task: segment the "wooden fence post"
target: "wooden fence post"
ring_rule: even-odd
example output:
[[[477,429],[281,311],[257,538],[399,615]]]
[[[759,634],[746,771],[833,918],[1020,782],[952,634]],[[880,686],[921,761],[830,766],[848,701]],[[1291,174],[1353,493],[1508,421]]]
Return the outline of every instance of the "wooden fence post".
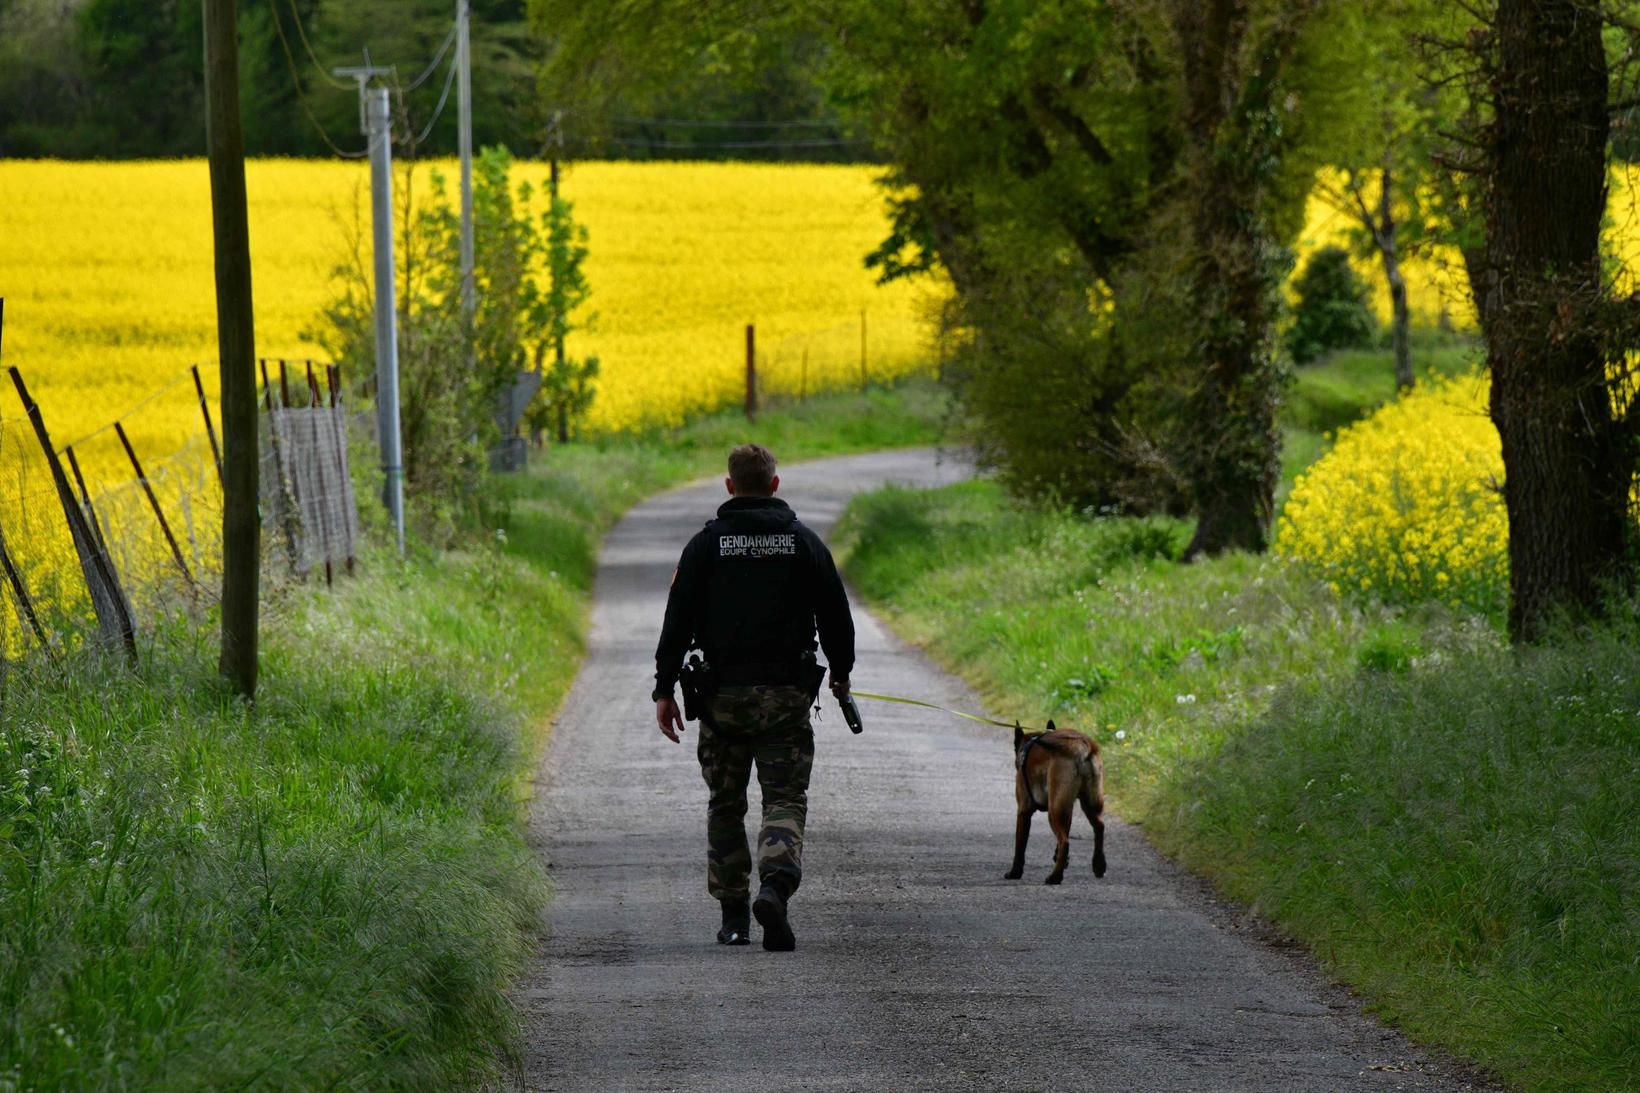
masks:
[[[15,567],[6,546],[3,533],[0,533],[0,563],[16,597],[20,612],[27,620],[42,646],[50,652],[50,646],[25,585],[20,574]]]
[[[191,371],[207,433],[211,447],[216,468],[218,472],[219,486],[223,485],[223,470],[221,454],[197,364],[193,365]]]
[[[269,417],[269,433],[279,494],[283,528],[287,544],[287,552],[292,573],[298,572],[299,564],[299,550],[294,498],[288,484],[287,471],[280,432],[280,416],[275,410],[266,359],[258,359],[264,386],[264,403]]]
[[[171,549],[175,562],[188,584],[197,591],[197,585],[190,571],[149,481],[121,423],[116,420],[115,431],[125,450],[165,538]]]
[[[352,522],[349,518],[352,494],[346,455],[347,440],[340,393],[341,381],[339,365],[330,365],[325,368],[329,390],[332,425],[337,439],[337,465],[343,504],[343,536],[348,575],[353,575],[355,568],[355,555],[352,534]]]
[[[104,636],[122,644],[132,666],[137,663],[134,623],[111,564],[100,551],[91,534],[88,523],[73,495],[61,463],[52,445],[39,408],[29,394],[19,370],[14,365],[8,371],[47,460],[71,536],[75,543],[85,581]]]
[[[321,449],[319,420],[321,400],[310,360],[306,366],[306,379],[309,391],[310,427],[314,465],[320,494],[316,507],[323,558],[325,579],[327,587],[333,586],[333,572],[330,554],[330,537],[325,508],[329,495]]]
[[[105,536],[90,498],[88,489],[72,446],[63,449],[71,471],[77,484],[91,529],[99,546],[107,553],[107,545]]]
[[[861,390],[866,391],[868,384],[867,341],[867,323],[866,310],[862,308],[860,314],[860,360]]]
[[[755,353],[755,324],[747,323],[745,334],[746,358],[745,369],[745,393],[744,412],[748,421],[754,421],[757,413],[757,399]]]

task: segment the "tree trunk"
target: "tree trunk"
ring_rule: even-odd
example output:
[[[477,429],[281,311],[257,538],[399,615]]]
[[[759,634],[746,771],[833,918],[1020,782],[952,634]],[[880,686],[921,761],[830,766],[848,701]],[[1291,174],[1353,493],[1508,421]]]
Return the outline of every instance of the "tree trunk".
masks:
[[[257,422],[251,277],[238,70],[236,0],[204,0],[204,60],[207,111],[206,122],[212,200],[223,444],[223,574],[219,670],[246,699],[254,697],[257,681],[260,533],[258,501],[259,440]]]
[[[1626,576],[1627,494],[1633,471],[1606,391],[1606,361],[1596,320],[1602,292],[1599,243],[1607,180],[1607,68],[1599,13],[1577,0],[1500,0],[1497,11],[1498,58],[1492,85],[1495,118],[1488,174],[1486,261],[1476,298],[1481,301],[1492,381],[1490,413],[1501,437],[1510,532],[1511,634],[1516,641],[1536,641],[1559,610],[1576,616],[1598,613],[1610,582]]]
[[[1188,559],[1233,550],[1263,551],[1268,546],[1279,467],[1280,436],[1277,424],[1280,372],[1268,345],[1274,306],[1264,244],[1255,227],[1259,218],[1242,204],[1245,191],[1224,180],[1210,186],[1199,208],[1194,234],[1197,246],[1196,299],[1204,311],[1205,332],[1196,344],[1204,374],[1189,402],[1190,435],[1185,441],[1184,465],[1199,523],[1184,556]]]
[[[1415,382],[1410,359],[1409,330],[1410,322],[1406,285],[1398,254],[1398,228],[1392,201],[1392,170],[1387,161],[1382,170],[1377,222],[1373,227],[1373,235],[1381,254],[1392,303],[1392,340],[1396,386],[1399,391],[1411,389]]]
[[[1276,424],[1281,372],[1269,348],[1277,283],[1263,210],[1264,170],[1276,149],[1247,149],[1261,140],[1246,130],[1257,125],[1256,114],[1265,108],[1281,64],[1279,50],[1238,80],[1237,57],[1250,26],[1247,8],[1238,0],[1191,1],[1178,7],[1179,35],[1185,54],[1186,129],[1193,147],[1187,169],[1194,206],[1190,219],[1194,252],[1191,280],[1201,325],[1195,344],[1203,374],[1189,400],[1181,460],[1199,520],[1186,559],[1233,550],[1261,551],[1267,548],[1279,467],[1280,436]]]

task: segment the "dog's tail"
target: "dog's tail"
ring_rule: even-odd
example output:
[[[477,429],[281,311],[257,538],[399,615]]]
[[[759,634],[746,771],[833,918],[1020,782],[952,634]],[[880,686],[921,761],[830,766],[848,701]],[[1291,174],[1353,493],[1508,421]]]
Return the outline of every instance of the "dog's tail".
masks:
[[[1082,800],[1091,821],[1095,813],[1103,813],[1103,784],[1102,773],[1097,761],[1097,745],[1090,742],[1086,750],[1079,750],[1075,758],[1083,789]]]

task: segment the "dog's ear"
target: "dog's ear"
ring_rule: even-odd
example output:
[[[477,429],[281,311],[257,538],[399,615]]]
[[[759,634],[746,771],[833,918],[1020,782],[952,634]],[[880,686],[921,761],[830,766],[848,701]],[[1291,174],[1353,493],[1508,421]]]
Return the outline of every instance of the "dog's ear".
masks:
[[[1051,732],[1056,730],[1055,722],[1051,719],[1049,719],[1046,726],[1047,731]]]
[[[1013,746],[1016,753],[1023,744],[1024,737],[1024,733],[1022,728],[1016,724],[1014,734],[1014,741]]]

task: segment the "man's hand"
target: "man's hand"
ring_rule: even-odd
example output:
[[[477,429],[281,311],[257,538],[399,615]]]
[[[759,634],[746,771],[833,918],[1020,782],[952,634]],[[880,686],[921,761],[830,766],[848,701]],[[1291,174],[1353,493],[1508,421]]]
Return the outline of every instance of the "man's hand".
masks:
[[[834,696],[840,701],[849,693],[850,687],[850,683],[848,677],[840,677],[833,675],[829,681],[829,686]]]
[[[685,724],[675,698],[670,696],[656,701],[656,720],[662,734],[675,743],[680,742],[679,734],[685,731]]]

